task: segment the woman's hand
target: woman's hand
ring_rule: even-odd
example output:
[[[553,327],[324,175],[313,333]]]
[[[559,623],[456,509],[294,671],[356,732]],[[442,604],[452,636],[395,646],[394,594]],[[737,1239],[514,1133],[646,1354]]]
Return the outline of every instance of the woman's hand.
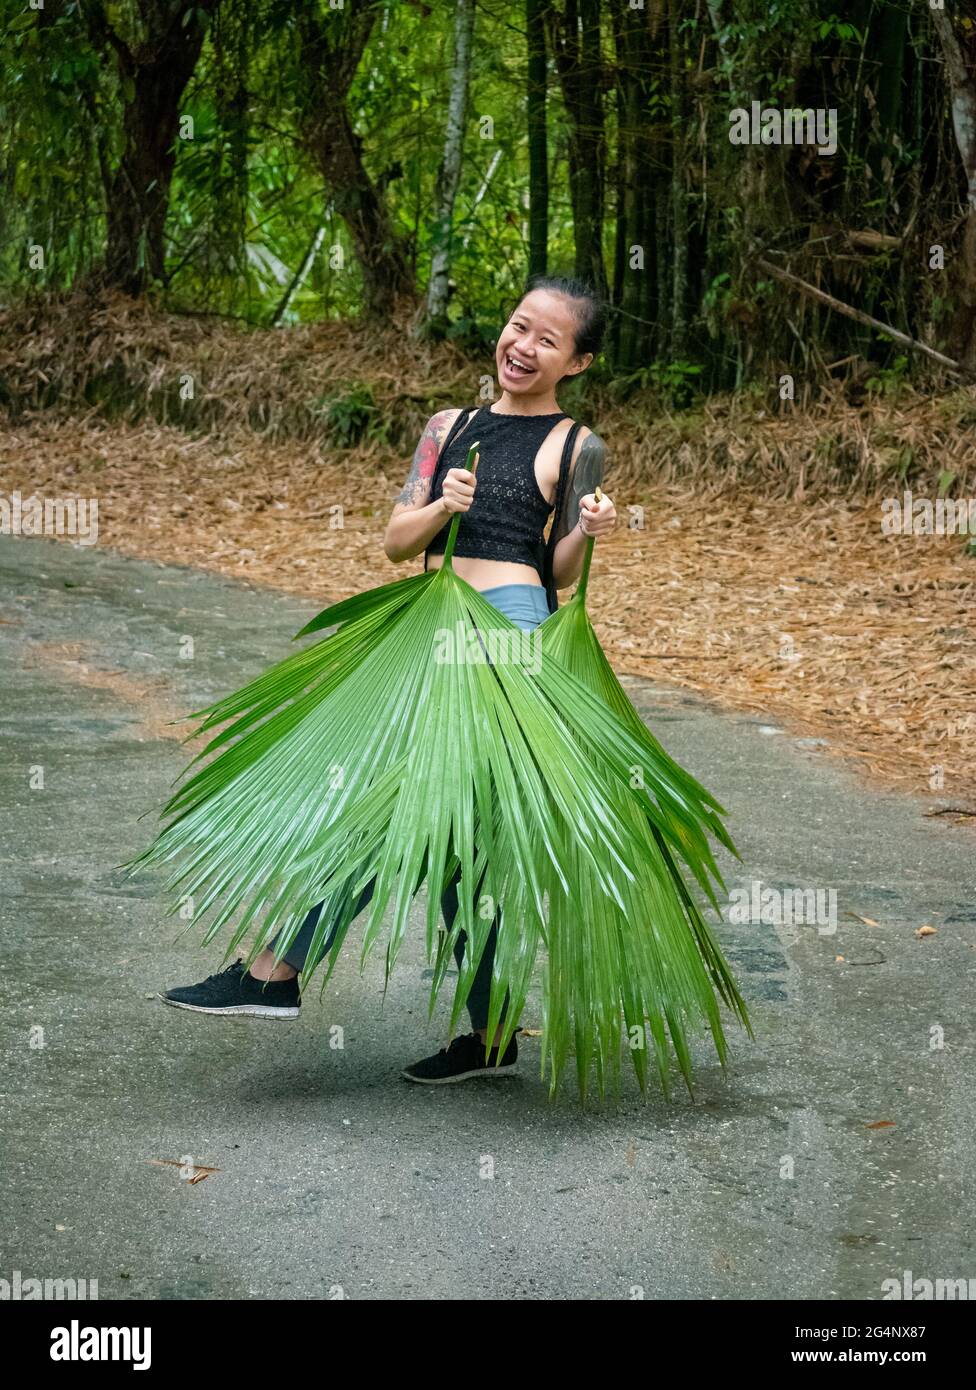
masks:
[[[445,474],[442,490],[442,502],[448,513],[467,512],[472,505],[476,484],[475,472],[460,468],[452,468]],[[474,464],[477,464],[479,455],[475,454]]]
[[[614,530],[617,520],[615,505],[610,497],[601,493],[601,499],[598,503],[594,494],[587,494],[580,499],[580,508],[579,527],[586,537],[598,537],[607,535]]]

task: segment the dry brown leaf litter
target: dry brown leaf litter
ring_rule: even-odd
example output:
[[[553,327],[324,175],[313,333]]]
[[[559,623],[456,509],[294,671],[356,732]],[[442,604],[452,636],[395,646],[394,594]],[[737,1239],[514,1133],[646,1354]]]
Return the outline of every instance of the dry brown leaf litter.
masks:
[[[597,547],[590,592],[596,628],[617,671],[674,682],[736,709],[752,711],[829,742],[828,749],[859,758],[878,777],[940,803],[950,800],[964,820],[976,807],[973,765],[976,724],[976,559],[964,555],[960,537],[882,535],[878,502],[774,500],[743,493],[707,500],[698,489],[664,483],[638,490],[623,472],[608,481],[623,522],[613,538]],[[191,439],[172,426],[106,426],[92,417],[84,421],[44,420],[0,433],[0,489],[98,498],[99,544],[166,562],[196,565],[328,602],[404,574],[382,553],[381,535],[408,462],[378,449],[337,455],[314,444],[272,443],[247,434],[236,440]],[[627,528],[630,505],[644,507],[644,529]]]
[[[214,315],[167,312],[117,293],[78,293],[0,308],[0,407],[17,419],[55,412],[68,419],[94,408],[105,417],[133,423],[148,417],[203,436],[258,430],[266,442],[324,440],[331,403],[367,389],[375,404],[371,424],[385,433],[386,445],[371,435],[356,456],[379,464],[399,447],[410,451],[428,415],[448,405],[475,404],[494,370],[490,355],[468,358],[455,343],[419,341],[411,335],[406,310],[388,327],[338,320],[281,329],[252,328]],[[954,472],[960,495],[976,495],[976,387],[953,388],[942,395],[916,395],[906,386],[897,399],[858,392],[857,409],[845,404],[845,382],[802,409],[778,400],[777,380],[736,398],[714,397],[687,412],[670,413],[652,390],[621,401],[614,386],[591,379],[583,417],[610,441],[620,484],[692,483],[704,494],[734,496],[743,485],[759,489],[765,497],[859,496],[883,486],[890,493],[907,476],[931,496],[943,470]],[[338,458],[333,437],[327,446],[330,459]]]

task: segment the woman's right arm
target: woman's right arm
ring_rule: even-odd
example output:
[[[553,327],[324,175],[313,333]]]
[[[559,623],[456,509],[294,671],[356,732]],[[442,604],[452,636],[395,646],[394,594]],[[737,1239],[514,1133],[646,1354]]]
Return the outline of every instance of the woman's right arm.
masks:
[[[384,537],[384,550],[394,564],[410,559],[423,552],[451,514],[469,510],[475,489],[475,475],[467,470],[454,468],[445,475],[442,496],[434,501],[430,500],[432,481],[443,442],[460,412],[456,410],[447,410],[437,414],[428,421],[414,454],[409,475],[395,503]]]

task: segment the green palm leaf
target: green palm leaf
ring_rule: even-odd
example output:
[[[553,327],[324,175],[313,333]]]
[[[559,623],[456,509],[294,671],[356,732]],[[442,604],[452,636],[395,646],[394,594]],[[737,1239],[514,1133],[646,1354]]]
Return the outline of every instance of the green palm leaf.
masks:
[[[722,1064],[728,1054],[715,994],[752,1034],[747,1011],[719,947],[685,883],[672,850],[678,851],[715,904],[709,873],[723,886],[706,847],[709,834],[737,853],[720,818],[724,809],[701,785],[669,757],[641,720],[604,655],[584,605],[594,544],[588,542],[581,579],[572,598],[540,627],[544,653],[586,686],[644,749],[633,770],[650,792],[657,811],[649,815],[635,802],[626,810],[634,831],[644,839],[639,879],[625,884],[623,907],[589,890],[586,865],[576,866],[574,896],[554,884],[550,892],[548,919],[549,970],[546,983],[543,1063],[550,1058],[554,1086],[565,1065],[568,1037],[574,1038],[579,1086],[585,1091],[590,1060],[596,1068],[598,1091],[619,1080],[621,1018],[638,1080],[645,1086],[648,1034],[662,1085],[668,1090],[668,1034],[686,1083],[692,1084],[687,1030],[704,1020],[710,1030]]]
[[[483,649],[516,651],[524,635],[454,571],[451,563],[457,517],[441,569],[371,591],[326,609],[298,635],[337,626],[336,631],[195,716],[204,732],[226,724],[190,766],[214,755],[171,796],[162,813],[170,821],[127,871],[176,863],[167,885],[206,925],[206,942],[237,916],[227,954],[254,930],[250,960],[278,933],[277,956],[286,953],[310,905],[325,900],[303,988],[316,967],[317,946],[333,924],[339,929],[330,959],[335,962],[363,886],[375,885],[364,935],[364,961],[390,912],[386,973],[393,969],[417,892],[427,884],[426,945],[436,959],[430,1008],[444,982],[452,939],[463,929],[469,944],[455,993],[452,1028],[465,1001],[496,909],[500,921],[488,1037],[496,1024],[510,1037],[525,1001],[539,949],[550,938],[549,976],[556,978],[546,1036],[555,1087],[574,1044],[581,1087],[593,1057],[600,1087],[620,1056],[620,998],[627,1023],[643,1024],[653,970],[659,970],[657,1013],[666,1015],[680,1060],[685,1051],[679,1021],[695,999],[672,958],[663,974],[646,941],[622,940],[620,924],[639,894],[647,905],[647,844],[657,845],[653,878],[674,893],[672,849],[709,893],[717,873],[706,841],[722,810],[639,729],[621,721],[598,694],[550,652],[536,672],[521,659],[485,661]],[[438,930],[440,893],[460,868],[459,909],[451,936]],[[571,900],[584,907],[595,928],[574,940],[564,931]],[[652,763],[648,788],[630,787],[630,768],[640,761]],[[621,984],[625,971],[640,966],[640,990]],[[547,904],[557,910],[558,941],[547,924]]]

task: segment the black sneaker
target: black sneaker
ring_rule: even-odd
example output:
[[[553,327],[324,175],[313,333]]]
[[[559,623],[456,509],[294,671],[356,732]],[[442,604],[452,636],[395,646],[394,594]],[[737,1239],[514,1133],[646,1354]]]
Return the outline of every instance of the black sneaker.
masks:
[[[195,985],[172,989],[159,996],[167,1003],[177,1007],[210,1014],[258,1016],[293,1020],[299,1016],[301,1000],[296,976],[289,980],[269,983],[259,980],[244,970],[243,961],[239,960],[226,969]]]
[[[400,1075],[413,1082],[431,1085],[451,1084],[477,1076],[498,1076],[512,1073],[516,1070],[517,1050],[516,1038],[513,1036],[503,1056],[496,1067],[497,1048],[492,1048],[486,1063],[483,1041],[476,1033],[456,1037],[448,1047],[403,1069]]]

